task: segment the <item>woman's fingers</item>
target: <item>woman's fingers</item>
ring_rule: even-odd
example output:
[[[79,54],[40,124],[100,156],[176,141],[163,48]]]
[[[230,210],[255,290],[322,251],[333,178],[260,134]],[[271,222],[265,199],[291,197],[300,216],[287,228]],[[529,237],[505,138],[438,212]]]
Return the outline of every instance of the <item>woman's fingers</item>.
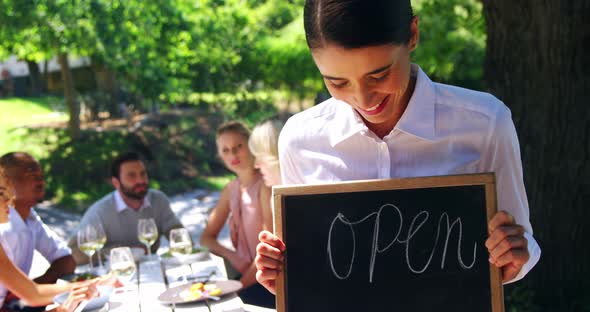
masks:
[[[283,256],[283,254],[280,249],[272,246],[267,243],[262,242],[257,245],[256,252],[257,250],[257,255],[264,257],[266,257],[277,260],[282,262]]]
[[[276,279],[278,276],[278,270],[258,269],[256,275],[256,277],[257,281],[273,294],[276,294]]]
[[[498,227],[504,225],[508,225],[515,224],[515,220],[514,217],[505,211],[498,211],[492,218],[488,223],[488,230],[490,234]]]
[[[282,252],[285,250],[285,245],[283,241],[281,240],[275,235],[267,231],[261,231],[259,235],[259,241],[267,244],[278,249]]]
[[[528,242],[524,234],[525,232],[524,227],[516,223],[513,216],[504,211],[499,211],[488,223],[489,236],[485,243],[490,255],[489,262],[502,269],[503,281],[508,281],[516,277],[524,265],[528,260],[530,256],[528,250]]]
[[[504,225],[502,226],[496,227],[494,231],[489,236],[485,243],[486,248],[491,251],[495,249],[500,243],[504,241],[509,237],[517,237],[524,238],[524,228],[519,225]]]
[[[255,263],[257,270],[256,277],[257,281],[273,294],[276,294],[276,280],[282,267],[283,261],[283,253],[286,248],[284,242],[275,235],[267,231],[262,231],[259,235],[260,243],[256,247],[257,255],[255,259]]]
[[[282,261],[278,260],[258,254],[255,258],[255,264],[257,269],[271,269],[280,270],[282,267]]]
[[[490,258],[492,262],[497,264],[498,260],[507,253],[508,253],[512,250],[527,250],[528,241],[522,236],[508,236],[498,243],[493,249],[489,250]],[[503,265],[507,263],[502,263]]]

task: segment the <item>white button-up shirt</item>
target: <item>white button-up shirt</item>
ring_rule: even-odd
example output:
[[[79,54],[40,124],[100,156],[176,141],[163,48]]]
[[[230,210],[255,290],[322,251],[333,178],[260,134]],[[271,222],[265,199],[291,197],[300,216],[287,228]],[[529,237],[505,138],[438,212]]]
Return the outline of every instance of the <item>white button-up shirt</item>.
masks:
[[[66,242],[44,224],[33,209],[27,219],[24,221],[14,208],[10,208],[9,215],[9,222],[5,224],[0,225],[0,233],[2,246],[9,257],[18,268],[26,274],[29,274],[33,259],[34,249],[40,253],[51,263],[60,258],[71,254],[71,250],[67,246]],[[7,289],[0,283],[0,306],[2,305],[6,295]]]
[[[412,65],[412,72],[417,75],[415,90],[403,115],[392,131],[382,139],[369,130],[357,112],[348,104],[333,98],[291,117],[285,125],[279,137],[279,156],[283,184],[308,184],[341,181],[495,172],[498,210],[504,210],[514,216],[517,223],[525,228],[530,258],[514,281],[522,278],[539,261],[541,250],[532,235],[533,231],[529,218],[529,210],[523,179],[519,144],[510,111],[501,101],[489,94],[432,82],[417,65]]]
[[[121,212],[126,209],[130,209],[124,201],[120,193],[121,192],[117,190],[115,191],[114,192],[114,196],[116,207],[117,212]],[[136,210],[141,210],[152,205],[149,199],[149,196],[145,196],[141,206]]]

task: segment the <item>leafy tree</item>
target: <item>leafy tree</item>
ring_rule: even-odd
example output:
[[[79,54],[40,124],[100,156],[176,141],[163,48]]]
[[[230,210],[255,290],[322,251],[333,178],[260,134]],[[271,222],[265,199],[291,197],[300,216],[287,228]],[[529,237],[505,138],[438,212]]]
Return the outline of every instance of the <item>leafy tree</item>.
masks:
[[[93,50],[96,38],[86,13],[90,10],[86,1],[45,1],[23,0],[16,1],[4,0],[0,9],[5,13],[0,22],[0,28],[5,29],[0,34],[0,41],[4,51],[10,53],[14,53],[24,59],[36,61],[56,55],[61,66],[64,89],[65,101],[69,111],[70,118],[68,124],[70,135],[74,139],[79,136],[79,109],[68,62],[68,54],[86,55]]]
[[[436,81],[449,83],[471,88],[479,89],[483,88],[482,80],[485,49],[485,23],[482,13],[482,3],[478,0],[418,0],[412,2],[420,24],[420,43],[414,54],[414,60]]]

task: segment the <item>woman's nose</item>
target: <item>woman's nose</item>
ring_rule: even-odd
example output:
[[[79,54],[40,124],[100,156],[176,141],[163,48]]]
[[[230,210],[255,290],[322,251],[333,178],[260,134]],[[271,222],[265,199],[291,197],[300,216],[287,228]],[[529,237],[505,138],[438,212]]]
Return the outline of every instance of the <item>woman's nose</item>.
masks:
[[[372,95],[371,97],[371,92],[365,88],[362,88],[358,90],[354,96],[355,104],[359,107],[364,109],[369,108],[376,104],[372,103],[371,104]]]

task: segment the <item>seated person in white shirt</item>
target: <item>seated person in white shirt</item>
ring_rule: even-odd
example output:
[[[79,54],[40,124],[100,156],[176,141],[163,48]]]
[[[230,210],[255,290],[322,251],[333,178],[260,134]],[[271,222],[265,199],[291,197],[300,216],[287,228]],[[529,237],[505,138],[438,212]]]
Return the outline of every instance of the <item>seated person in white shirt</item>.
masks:
[[[44,199],[45,191],[45,185],[40,165],[31,155],[20,152],[4,154],[0,159],[0,164],[14,188],[15,192],[14,206],[10,208],[9,223],[0,226],[0,232],[6,252],[11,254],[13,262],[23,273],[29,274],[32,265],[33,255],[36,249],[50,264],[49,269],[42,275],[33,280],[38,284],[52,284],[61,276],[74,272],[76,264],[66,243],[55,233],[46,226],[35,212],[32,207]],[[8,294],[4,304],[9,304],[15,298]],[[0,293],[6,292],[4,286],[0,285]]]
[[[93,204],[85,213],[80,223],[80,228],[89,225],[101,224],[105,232],[107,239],[102,253],[106,255],[109,249],[120,246],[139,247],[146,249],[146,246],[139,241],[137,227],[139,219],[153,218],[158,229],[158,238],[151,248],[152,253],[156,252],[159,246],[160,237],[164,234],[167,238],[171,229],[183,227],[183,226],[171,209],[169,200],[165,194],[157,190],[149,189],[148,184],[149,180],[146,168],[139,154],[131,151],[120,155],[113,160],[111,166],[111,182],[116,189]],[[69,245],[72,249],[76,262],[80,264],[89,262],[88,256],[78,249],[76,234],[69,240]]]
[[[290,118],[282,130],[279,141],[279,158],[283,185],[339,181],[495,172],[497,184],[498,212],[488,223],[489,238],[486,242],[490,262],[500,268],[505,283],[521,279],[540,259],[540,248],[532,235],[527,198],[523,181],[519,145],[509,109],[500,101],[489,94],[431,82],[421,68],[410,61],[410,54],[417,47],[419,35],[418,18],[413,15],[410,0],[350,1],[326,0],[305,0],[304,24],[308,46],[332,98]],[[259,236],[261,242],[257,247],[257,280],[271,292],[275,293],[275,281],[281,266],[285,244],[270,232],[262,232]]]
[[[2,307],[8,290],[20,297],[24,301],[33,306],[44,306],[53,302],[53,298],[57,295],[69,291],[70,293],[67,300],[62,304],[50,310],[52,312],[70,312],[74,311],[82,300],[88,300],[95,296],[97,291],[96,286],[100,283],[107,284],[112,277],[108,276],[90,281],[70,283],[48,284],[39,284],[34,282],[17,267],[13,263],[13,257],[11,249],[3,249],[10,245],[4,240],[2,235],[0,235],[0,274],[0,284],[3,288],[0,292],[0,311],[15,310],[10,307]],[[8,222],[9,207],[13,205],[14,199],[14,189],[6,176],[2,167],[0,165],[0,227]],[[18,310],[25,310],[20,308],[20,303],[16,303]],[[46,308],[28,308],[33,309],[43,310]]]

